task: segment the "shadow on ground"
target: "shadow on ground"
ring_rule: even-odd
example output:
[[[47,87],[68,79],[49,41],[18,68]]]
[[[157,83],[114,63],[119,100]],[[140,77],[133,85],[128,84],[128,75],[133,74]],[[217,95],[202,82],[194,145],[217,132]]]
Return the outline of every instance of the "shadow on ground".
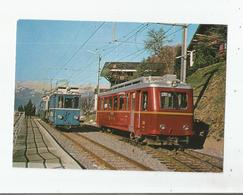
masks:
[[[209,132],[209,125],[206,123],[200,120],[196,119],[194,122],[194,133],[192,137],[190,138],[190,142],[189,147],[195,149],[202,149],[206,139]]]
[[[60,128],[57,128],[63,132],[96,132],[100,131],[100,129],[96,127],[91,125],[81,124],[81,126],[79,127],[75,127],[70,129],[58,127]]]

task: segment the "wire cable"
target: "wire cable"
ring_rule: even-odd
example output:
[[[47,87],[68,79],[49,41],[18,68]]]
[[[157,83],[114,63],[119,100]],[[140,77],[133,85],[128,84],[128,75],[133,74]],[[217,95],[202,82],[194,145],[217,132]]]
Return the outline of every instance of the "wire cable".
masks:
[[[83,43],[73,54],[64,64],[61,70],[56,74],[54,78],[58,75],[65,66],[68,65],[68,64],[77,54],[86,44],[99,30],[105,23],[104,21],[103,23],[98,26],[98,28],[96,28],[96,30],[89,36],[87,40],[83,42]]]

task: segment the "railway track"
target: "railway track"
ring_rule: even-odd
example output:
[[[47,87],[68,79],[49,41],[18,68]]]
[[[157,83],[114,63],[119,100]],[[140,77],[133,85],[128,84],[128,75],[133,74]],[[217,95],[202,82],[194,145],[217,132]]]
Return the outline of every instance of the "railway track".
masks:
[[[79,144],[81,148],[85,148],[87,152],[91,154],[108,168],[116,170],[154,170],[150,168],[132,159],[131,159],[124,155],[110,148],[91,139],[86,136],[81,134],[76,133],[71,135],[65,134],[65,136],[67,136],[73,141]]]
[[[54,129],[50,130],[43,121],[38,121],[41,125],[45,127],[49,133],[53,135],[58,133],[59,135],[54,136],[58,143],[60,136],[67,140],[75,147],[78,152],[75,154],[74,152],[73,158],[77,159],[82,153],[82,157],[93,163],[98,169],[125,170],[152,170],[152,169],[117,152],[106,146],[99,143],[80,133],[69,133],[57,131]],[[161,163],[166,165],[168,169],[175,171],[184,172],[222,172],[223,168],[223,160],[220,158],[188,149],[182,151],[178,150],[170,150],[163,148],[155,148],[150,146],[142,145],[127,138],[117,135],[106,133],[106,135],[128,143],[134,145],[138,147],[154,158],[160,161]],[[97,132],[97,127],[91,127],[87,127],[91,132],[93,128]],[[85,169],[89,167],[84,166]]]
[[[201,153],[190,149],[180,150],[171,150],[164,148],[160,147],[156,147],[156,148],[152,146],[142,145],[127,138],[122,138],[120,139],[124,141],[141,148],[153,156],[153,158],[160,160],[160,162],[164,164],[170,169],[181,172],[222,172],[223,170],[223,159],[213,156],[206,154]]]
[[[175,171],[192,172],[222,172],[223,168],[221,162],[223,162],[222,160],[220,163],[221,165],[215,162],[216,157],[211,156],[206,159],[205,158],[204,154],[200,154],[195,152],[191,150],[177,151],[171,151],[163,148],[155,149],[154,149],[150,147],[145,147],[145,151],[146,150],[152,154],[154,158],[158,158],[161,162],[167,165],[167,167]],[[202,158],[198,157],[201,156]]]
[[[146,166],[141,163],[129,158],[126,156],[112,149],[93,140],[84,135],[77,133],[69,133],[58,131],[41,121],[37,122],[42,125],[55,139],[62,147],[70,151],[66,151],[81,164],[80,157],[84,158],[93,164],[97,169],[114,170],[154,170]],[[72,150],[67,149],[68,145],[71,146]],[[62,142],[64,143],[60,143],[60,140],[66,140]],[[84,168],[88,168],[83,163]]]
[[[44,122],[40,120],[36,120],[35,122],[42,126],[46,131],[55,141],[69,156],[71,158],[81,167],[79,168],[86,169],[86,168],[82,163],[77,157],[77,154],[73,152],[72,152],[67,148],[63,146],[67,143],[65,142],[63,142],[62,136],[60,136],[59,132],[58,132],[54,129],[48,125]],[[70,145],[71,147],[73,146],[71,145]]]
[[[104,132],[105,133],[109,136],[111,136],[115,137],[120,140],[131,144],[136,146],[144,150],[154,158],[158,159],[161,163],[166,165],[169,169],[176,171],[185,172],[222,172],[223,170],[223,159],[221,158],[202,153],[190,149],[178,150],[170,150],[165,148],[157,147],[157,148],[149,146],[143,145],[128,138],[117,135]],[[97,130],[97,126],[93,128]],[[89,128],[92,129],[92,127]]]

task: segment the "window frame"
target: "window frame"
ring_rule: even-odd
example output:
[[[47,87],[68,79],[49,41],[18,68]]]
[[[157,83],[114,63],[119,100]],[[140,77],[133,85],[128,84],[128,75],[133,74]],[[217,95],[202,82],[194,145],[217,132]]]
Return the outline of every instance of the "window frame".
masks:
[[[118,109],[121,110],[125,110],[125,95],[119,95],[119,105]],[[120,103],[122,102],[122,104]],[[122,101],[121,100],[122,98]]]
[[[57,98],[58,96],[57,101],[57,108],[64,108],[64,96],[62,95],[58,95]],[[60,107],[59,102],[61,102],[61,106]]]
[[[108,98],[108,110],[113,110],[113,98],[114,97],[110,96]]]
[[[148,99],[148,91],[141,91],[141,111],[148,111],[148,101],[149,103]],[[144,93],[145,94],[147,95],[146,101],[147,105],[146,103],[146,108],[144,108],[144,102],[145,104],[144,99],[145,101],[144,97]]]
[[[79,106],[80,104],[80,98],[78,96],[74,96],[73,99],[73,103],[72,101],[73,105],[72,103],[72,108],[77,109],[81,106]],[[77,105],[75,108],[75,103],[77,103]],[[76,101],[74,100],[79,99]]]
[[[189,101],[188,97],[188,93],[185,91],[165,91],[163,90],[159,92],[159,108],[162,110],[187,110],[188,108],[188,101]],[[163,93],[171,94],[172,106],[170,107],[162,107],[162,97],[164,97],[160,95]],[[185,94],[186,105],[185,107],[181,107],[181,104],[179,107],[179,102],[178,95],[181,94]],[[177,94],[177,100],[178,102],[177,101],[178,106],[174,106],[175,103],[174,94]],[[167,97],[166,95],[165,97]]]
[[[118,96],[116,95],[114,96],[113,97],[113,109],[114,111],[118,110]],[[116,98],[116,102],[115,100]]]

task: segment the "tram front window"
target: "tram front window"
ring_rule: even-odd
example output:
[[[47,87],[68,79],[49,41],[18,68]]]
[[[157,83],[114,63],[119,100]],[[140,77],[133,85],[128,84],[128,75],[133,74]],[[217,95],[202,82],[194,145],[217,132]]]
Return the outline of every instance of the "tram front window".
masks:
[[[187,94],[182,92],[161,92],[160,95],[160,107],[163,109],[186,109],[187,107]]]
[[[66,97],[65,99],[64,108],[78,108],[79,106],[79,97]]]
[[[73,102],[73,108],[78,108],[79,106],[79,97],[74,97]]]
[[[63,96],[58,96],[58,108],[63,108]]]

